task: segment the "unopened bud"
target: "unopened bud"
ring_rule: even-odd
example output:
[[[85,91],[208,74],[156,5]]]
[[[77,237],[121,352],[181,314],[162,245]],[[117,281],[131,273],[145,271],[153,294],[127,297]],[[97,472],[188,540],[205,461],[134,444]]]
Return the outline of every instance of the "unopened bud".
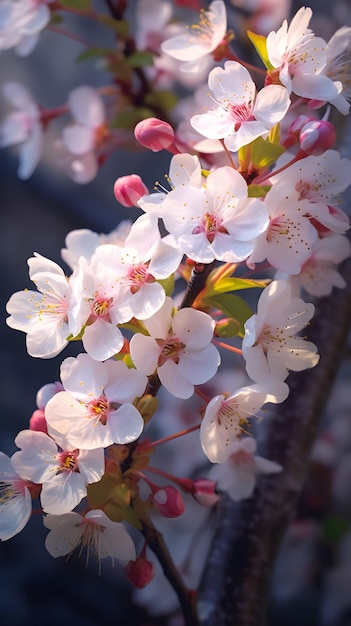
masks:
[[[193,481],[194,490],[192,494],[195,500],[200,504],[204,506],[213,506],[219,499],[219,495],[215,492],[216,484],[214,481],[207,479],[199,479]]]
[[[165,486],[153,491],[153,502],[155,507],[158,511],[163,517],[172,518],[178,517],[184,513],[185,509],[185,505],[182,497],[179,491],[175,487],[171,486]]]
[[[154,566],[152,562],[146,559],[145,550],[143,550],[140,555],[135,561],[131,561],[126,565],[124,569],[127,576],[130,581],[134,587],[139,588],[143,588],[150,583],[153,578],[155,573]]]
[[[178,152],[174,145],[174,131],[170,124],[157,118],[149,118],[139,122],[135,127],[134,132],[135,138],[140,144],[154,152],[158,152],[164,149],[174,153]]]
[[[308,155],[318,156],[322,154],[333,146],[336,140],[336,134],[334,126],[329,122],[325,120],[315,120],[304,125],[300,134],[300,148]]]
[[[284,142],[284,147],[287,149],[299,143],[300,133],[302,129],[307,123],[315,120],[316,119],[305,115],[299,115],[291,124],[288,129],[286,138]]]
[[[35,431],[43,432],[47,434],[48,432],[47,427],[47,423],[45,417],[44,411],[40,409],[34,411],[29,421],[29,429]]]
[[[114,193],[115,197],[119,203],[126,207],[131,207],[136,206],[141,197],[148,194],[148,190],[140,177],[134,173],[130,175],[124,176],[117,179],[114,184]]]
[[[44,409],[48,401],[57,393],[64,390],[63,385],[58,381],[46,384],[41,387],[37,393],[36,398],[36,402],[38,409]]]

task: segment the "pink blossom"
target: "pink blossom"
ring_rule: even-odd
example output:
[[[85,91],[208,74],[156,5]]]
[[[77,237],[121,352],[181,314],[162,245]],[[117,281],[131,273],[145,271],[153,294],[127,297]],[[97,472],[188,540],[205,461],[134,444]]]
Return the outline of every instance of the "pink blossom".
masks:
[[[172,317],[173,309],[173,301],[167,297],[161,309],[151,317],[143,321],[149,336],[137,332],[132,338],[130,344],[130,353],[137,370],[147,375],[151,374],[156,370],[161,382],[168,391],[177,397],[188,398],[193,394],[194,385],[201,384],[213,377],[216,372],[220,362],[219,353],[211,342],[213,336],[214,322],[210,316],[203,312],[190,308],[185,308],[178,311]]]
[[[136,440],[142,432],[144,425],[142,416],[132,403],[135,399],[143,394],[147,383],[146,375],[133,369],[129,369],[123,362],[111,361],[102,362],[94,361],[89,355],[82,353],[76,358],[70,357],[64,360],[61,366],[61,378],[65,391],[55,394],[46,406],[45,411],[49,434],[64,436],[73,448],[88,450],[105,447],[114,443],[126,444]]]
[[[228,495],[230,499],[236,502],[251,497],[254,491],[258,474],[268,474],[281,472],[283,468],[280,464],[257,455],[255,453],[257,446],[255,439],[251,437],[247,437],[238,442],[232,442],[228,448],[227,457],[226,461],[213,467],[210,474],[213,479],[217,481],[217,488]]]
[[[0,125],[0,147],[19,146],[19,160],[18,177],[23,180],[28,179],[36,168],[40,159],[42,150],[42,134],[41,113],[39,107],[25,88],[21,84],[14,82],[8,82],[3,84],[2,88],[4,96],[13,107],[15,111],[7,115]]]

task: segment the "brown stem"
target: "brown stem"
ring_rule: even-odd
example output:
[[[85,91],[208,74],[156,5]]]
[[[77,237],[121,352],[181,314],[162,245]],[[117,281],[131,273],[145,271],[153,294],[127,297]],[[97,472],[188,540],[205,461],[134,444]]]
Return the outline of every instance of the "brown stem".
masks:
[[[196,263],[193,270],[185,293],[182,301],[179,307],[179,309],[186,307],[190,307],[193,303],[196,298],[205,286],[206,281],[214,266],[215,262],[214,260],[212,263],[206,264]]]
[[[163,569],[165,575],[177,595],[182,612],[184,616],[184,626],[200,626],[198,619],[196,607],[196,601],[195,592],[186,587],[177,567],[175,565],[162,535],[153,524],[150,518],[145,517],[142,521],[142,532],[148,545],[158,559]]]
[[[254,494],[250,499],[235,503],[226,498],[222,499],[215,533],[199,591],[199,615],[202,626],[261,626],[264,621],[268,587],[274,561],[282,536],[294,513],[294,508],[302,486],[310,449],[321,412],[324,406],[341,357],[349,329],[351,316],[351,258],[344,266],[344,276],[349,278],[346,290],[335,290],[331,297],[320,299],[316,307],[316,313],[308,332],[308,338],[318,344],[321,360],[317,367],[304,373],[294,373],[289,376],[290,395],[286,402],[275,408],[273,417],[265,420],[265,439],[259,454],[282,464],[284,468],[282,474],[265,476],[260,479]]]

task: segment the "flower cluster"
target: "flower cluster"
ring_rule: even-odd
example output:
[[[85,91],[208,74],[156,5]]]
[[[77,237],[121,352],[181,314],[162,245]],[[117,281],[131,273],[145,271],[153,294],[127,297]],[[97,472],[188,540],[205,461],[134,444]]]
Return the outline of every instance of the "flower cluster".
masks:
[[[163,85],[160,73],[181,82],[181,75],[207,75],[188,108],[186,133],[178,108],[178,127],[153,116],[138,121],[134,133],[136,141],[153,152],[164,150],[172,155],[164,187],[157,182],[151,192],[138,174],[120,177],[113,186],[116,199],[126,207],[138,207],[142,214],[132,223],[123,223],[107,236],[84,229],[69,233],[61,256],[70,271],[37,253],[27,260],[33,288],[13,293],[7,304],[7,326],[25,333],[28,353],[35,358],[49,359],[61,353],[71,341],[81,342],[82,353],[62,360],[59,383],[45,385],[38,394],[37,407],[28,426],[14,439],[18,449],[10,458],[0,453],[0,538],[5,541],[20,531],[31,516],[31,498],[38,498],[48,533],[45,546],[54,557],[69,553],[81,545],[103,557],[117,558],[136,587],[143,587],[154,575],[143,548],[139,557],[123,523],[146,529],[151,515],[171,518],[183,515],[188,495],[204,506],[214,506],[222,491],[235,501],[253,495],[257,473],[279,473],[283,466],[255,454],[257,444],[249,429],[267,404],[282,404],[289,395],[289,372],[308,370],[319,363],[318,347],[301,334],[313,318],[315,307],[307,298],[327,295],[346,284],[337,267],[351,252],[346,234],[350,221],[338,202],[350,179],[351,163],[334,149],[336,133],[325,108],[323,119],[311,116],[311,109],[333,105],[346,116],[350,100],[349,46],[351,28],[341,28],[327,44],[310,30],[311,9],[302,7],[292,20],[266,36],[249,34],[265,66],[263,86],[256,84],[244,63],[231,53],[225,2],[214,0],[191,28],[172,28],[170,4],[155,1],[151,9],[166,28],[163,41],[150,16],[142,20],[147,3],[140,0],[137,17],[144,27],[138,39],[143,62],[156,86]],[[51,118],[68,113],[72,122],[63,129],[59,148],[67,170],[78,183],[88,182],[96,175],[106,148],[116,147],[119,105],[112,123],[101,96],[116,94],[82,85],[69,94],[67,104],[52,113],[42,110],[18,83],[6,83],[3,93],[16,110],[1,123],[0,145],[20,144],[20,178],[27,178],[37,165],[44,128]],[[201,448],[211,470],[203,479],[180,478],[153,466],[150,458],[158,445],[199,429]],[[195,425],[153,442],[153,426],[159,418],[156,397],[161,385],[169,396],[181,399],[199,398]],[[14,3],[1,47],[24,45],[24,35],[35,34],[44,26],[50,3],[40,3],[34,28],[34,3]],[[239,354],[246,384],[220,390],[216,374],[223,360],[225,367],[236,367]],[[241,294],[250,289],[261,291],[254,311]],[[118,97],[129,91],[117,71],[115,81]],[[27,4],[27,12],[19,27],[13,15]],[[161,484],[151,482],[148,473],[158,474]],[[127,68],[138,67],[136,56]],[[152,66],[144,60],[155,54]]]

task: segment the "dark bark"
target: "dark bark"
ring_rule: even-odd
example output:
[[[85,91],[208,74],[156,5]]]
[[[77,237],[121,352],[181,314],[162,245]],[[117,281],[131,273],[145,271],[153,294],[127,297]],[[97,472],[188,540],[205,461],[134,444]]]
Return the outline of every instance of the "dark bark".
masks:
[[[260,455],[279,462],[285,468],[281,474],[262,476],[259,480],[254,495],[249,499],[236,504],[224,496],[221,502],[214,535],[199,590],[199,613],[201,626],[262,626],[265,622],[265,615],[270,578],[280,542],[293,516],[297,499],[301,491],[308,463],[309,453],[319,421],[345,348],[351,320],[351,260],[347,259],[341,271],[347,283],[346,290],[335,289],[330,297],[320,299],[316,303],[316,312],[311,324],[307,329],[308,339],[317,345],[321,356],[320,363],[314,369],[289,375],[290,395],[284,403],[276,406],[269,417],[264,419],[259,426],[263,434],[263,441],[259,448]],[[351,130],[349,125],[344,140],[345,152],[350,154],[350,144],[348,140]],[[351,201],[351,191],[345,197],[345,205]]]

